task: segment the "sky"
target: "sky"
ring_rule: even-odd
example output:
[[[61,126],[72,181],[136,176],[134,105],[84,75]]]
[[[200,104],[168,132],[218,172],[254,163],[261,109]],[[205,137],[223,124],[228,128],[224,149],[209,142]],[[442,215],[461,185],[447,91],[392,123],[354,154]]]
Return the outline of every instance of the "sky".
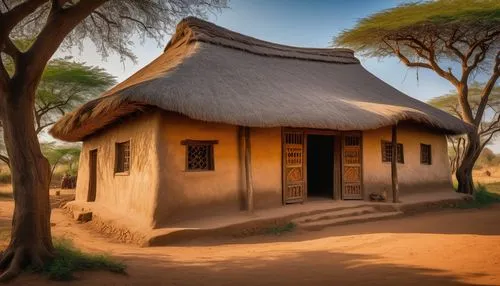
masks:
[[[264,40],[287,45],[306,47],[326,48],[332,46],[332,39],[342,31],[353,27],[359,19],[381,10],[393,7],[409,1],[399,0],[296,0],[231,0],[227,9],[223,9],[220,13],[208,15],[208,20],[216,24],[243,34]],[[384,81],[403,92],[422,101],[447,93],[454,89],[452,85],[431,71],[423,69],[409,69],[395,58],[376,59],[360,57],[362,65],[369,71]],[[133,50],[137,58],[137,64],[130,61],[121,62],[120,57],[114,54],[103,60],[91,42],[86,42],[82,51],[75,49],[69,53],[60,53],[55,56],[71,55],[76,60],[86,62],[87,64],[100,66],[117,77],[118,81],[122,81],[160,55],[168,41],[169,37],[166,37],[164,43],[159,44],[153,40],[147,40],[143,43],[137,40]],[[496,153],[500,153],[500,144],[496,142],[490,147]]]

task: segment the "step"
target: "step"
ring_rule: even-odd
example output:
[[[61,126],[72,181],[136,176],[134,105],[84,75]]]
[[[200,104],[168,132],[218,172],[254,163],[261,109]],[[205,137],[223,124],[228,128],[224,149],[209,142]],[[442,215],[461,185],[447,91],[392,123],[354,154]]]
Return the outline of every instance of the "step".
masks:
[[[305,216],[297,218],[292,221],[297,224],[316,222],[316,221],[332,219],[347,217],[356,216],[372,213],[378,212],[378,210],[371,206],[365,206],[361,207],[330,211],[312,215]]]
[[[297,227],[302,229],[309,230],[320,230],[326,227],[337,225],[355,223],[376,220],[398,216],[404,213],[396,210],[395,212],[378,212],[362,214],[362,215],[342,217],[338,218],[326,219],[308,222],[297,223]]]

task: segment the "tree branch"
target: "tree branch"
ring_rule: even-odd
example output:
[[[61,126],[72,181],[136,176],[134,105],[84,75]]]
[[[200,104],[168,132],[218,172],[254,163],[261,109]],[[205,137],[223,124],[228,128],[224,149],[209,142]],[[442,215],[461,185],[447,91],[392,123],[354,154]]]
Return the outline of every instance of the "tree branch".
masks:
[[[434,47],[426,45],[421,41],[413,37],[409,36],[403,37],[397,37],[394,39],[397,43],[399,41],[408,42],[405,45],[411,48],[421,57],[428,61],[427,65],[439,75],[444,78],[451,82],[452,84],[456,86],[459,84],[459,80],[455,77],[451,71],[447,72],[440,67],[436,59]],[[422,51],[422,50],[428,53],[426,56]]]
[[[116,22],[111,20],[108,18],[103,14],[98,11],[93,11],[92,14],[96,14],[98,16],[109,25],[111,25],[118,26],[118,22],[117,24]]]
[[[3,96],[2,91],[7,89],[8,82],[10,78],[10,77],[6,69],[2,60],[0,58],[0,100]]]
[[[479,132],[479,135],[482,136],[493,130],[495,127],[499,127],[498,125],[500,122],[500,113],[497,112],[493,117],[494,118],[496,117],[487,127]]]
[[[480,123],[482,119],[485,109],[489,99],[489,96],[496,83],[496,82],[500,76],[500,51],[498,51],[495,58],[495,63],[493,68],[493,72],[491,76],[487,82],[481,94],[481,98],[476,115],[474,122],[476,125]]]
[[[448,106],[455,114],[456,115],[462,120],[463,120],[463,117],[461,112],[459,111],[457,106],[455,105],[450,105]]]
[[[47,127],[57,122],[55,121],[48,121],[50,122],[40,125],[39,124],[35,130],[37,135]]]
[[[6,155],[0,154],[0,161],[2,161],[10,167],[10,161],[8,157]]]
[[[13,28],[26,17],[37,10],[41,6],[47,2],[47,0],[29,0],[21,3],[2,15],[0,22],[0,48],[2,45],[2,43],[6,37],[8,37]]]
[[[63,9],[64,4],[65,4],[71,0],[52,0],[52,6],[54,10],[55,11]]]
[[[462,73],[461,82],[466,83],[468,82],[468,79],[470,74],[486,57],[486,53],[488,49],[489,48],[485,48],[481,47],[481,52],[477,53],[474,57],[474,59],[471,65],[468,65],[468,57],[462,64]]]
[[[385,40],[383,40],[384,42],[396,55],[406,66],[411,67],[420,67],[430,69],[432,69],[433,68],[429,65],[424,63],[418,62],[411,62],[406,56],[402,54],[399,48],[395,48],[391,45]]]
[[[14,44],[10,38],[7,38],[5,41],[3,52],[12,57],[14,61],[15,62],[21,54],[21,53],[17,47]]]
[[[6,0],[2,0],[2,2],[7,11],[11,9],[10,8],[8,4],[7,6]]]
[[[498,129],[496,130],[490,134],[486,140],[482,143],[479,150],[483,150],[486,145],[490,142],[494,135],[500,131],[500,129]]]
[[[68,8],[59,10],[51,9],[50,13],[45,26],[39,34],[36,40],[26,53],[26,64],[33,67],[30,71],[28,78],[34,80],[38,80],[45,66],[48,61],[56,51],[64,39],[76,26],[96,9],[108,0],[88,0],[86,1],[80,1]]]
[[[152,36],[155,35],[149,30],[153,29],[153,27],[145,25],[142,21],[138,20],[128,16],[123,15],[119,15],[120,17],[120,18],[132,21],[139,25],[143,28],[145,32]]]

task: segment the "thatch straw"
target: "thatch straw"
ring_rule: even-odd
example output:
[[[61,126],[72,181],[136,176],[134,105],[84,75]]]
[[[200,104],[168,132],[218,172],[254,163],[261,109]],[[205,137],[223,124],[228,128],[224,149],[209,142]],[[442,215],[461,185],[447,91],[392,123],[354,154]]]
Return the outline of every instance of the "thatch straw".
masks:
[[[188,18],[180,23],[175,34],[162,55],[147,66],[99,98],[84,105],[57,122],[51,130],[52,136],[69,141],[78,141],[143,106],[148,105],[179,113],[198,120],[254,127],[274,127],[279,126],[344,130],[356,130],[373,129],[394,124],[399,121],[407,120],[419,122],[449,134],[465,133],[471,127],[462,121],[444,112],[403,94],[366,71],[353,56],[352,51],[341,49],[310,49],[289,47],[270,43],[241,35],[195,18]]]

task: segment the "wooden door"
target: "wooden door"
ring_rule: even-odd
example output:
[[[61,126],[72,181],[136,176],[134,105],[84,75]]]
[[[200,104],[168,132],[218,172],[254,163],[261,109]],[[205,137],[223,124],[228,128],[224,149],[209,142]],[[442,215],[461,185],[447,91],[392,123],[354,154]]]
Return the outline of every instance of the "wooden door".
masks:
[[[96,198],[97,170],[97,150],[95,149],[96,150],[91,150],[89,153],[89,181],[88,194],[87,201],[90,202],[94,202]]]
[[[305,173],[304,138],[305,136],[303,131],[284,131],[283,136],[283,200],[285,204],[292,203],[303,202],[306,195]]]
[[[362,170],[362,155],[361,132],[349,132],[343,134],[342,139],[342,199],[349,200],[363,200]]]

